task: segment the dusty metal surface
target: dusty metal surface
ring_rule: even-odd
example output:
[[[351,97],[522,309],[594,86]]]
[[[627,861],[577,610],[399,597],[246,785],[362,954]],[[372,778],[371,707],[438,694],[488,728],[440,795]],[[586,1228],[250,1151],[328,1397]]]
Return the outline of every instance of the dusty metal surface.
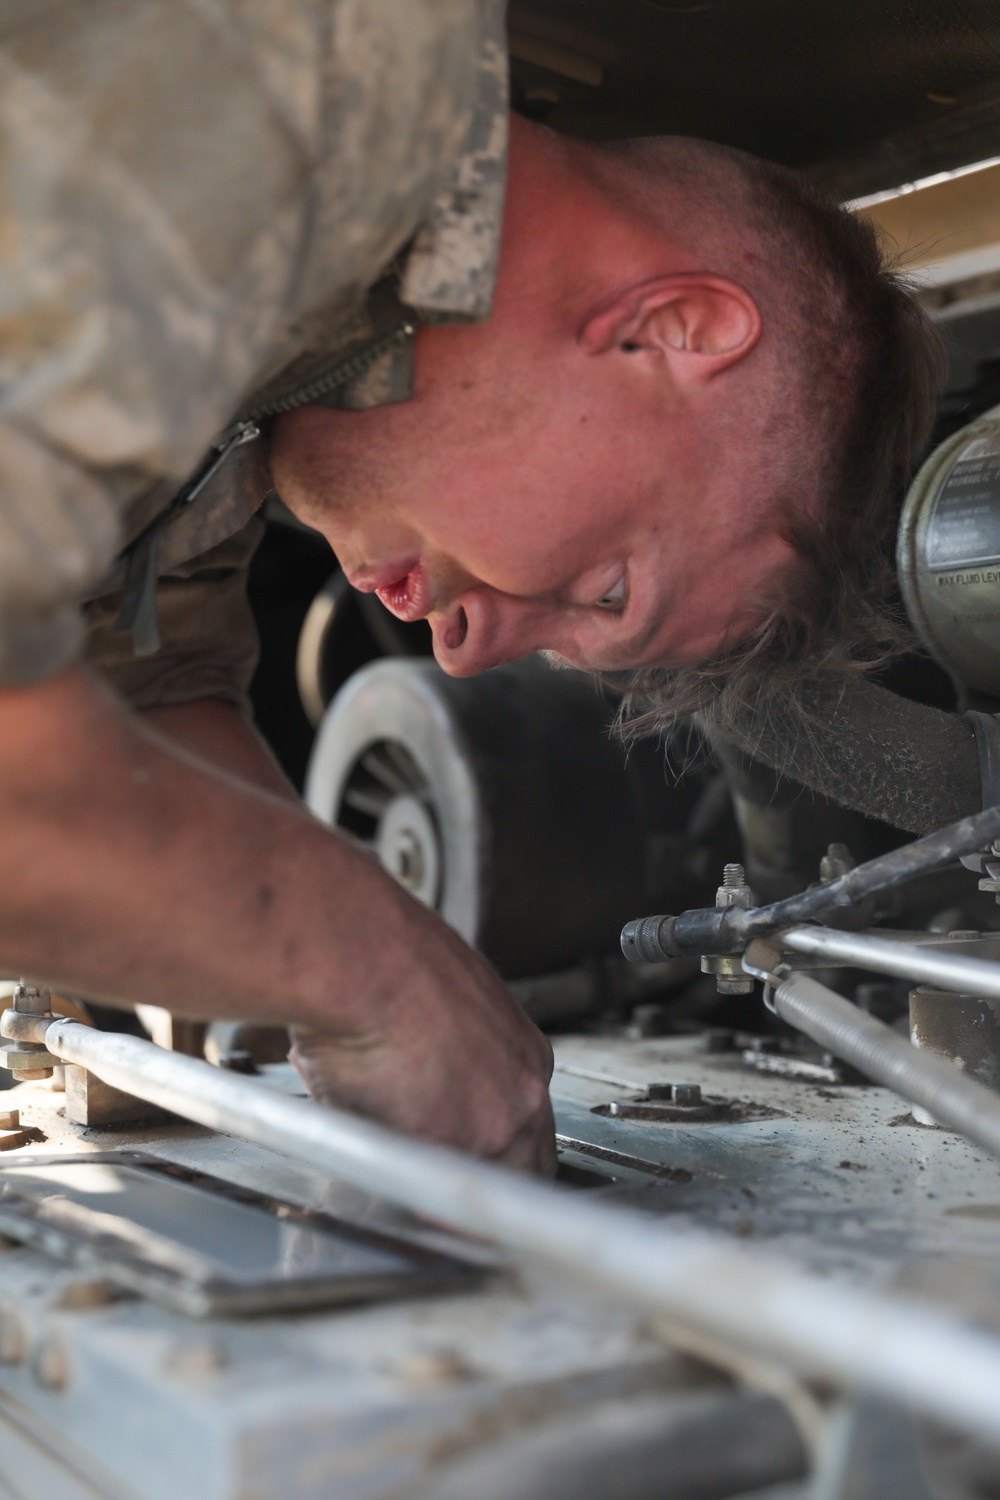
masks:
[[[590,1433],[593,1465],[611,1464],[629,1498],[663,1500],[658,1475],[683,1469],[666,1439],[704,1399],[708,1432],[734,1387],[668,1347],[667,1333],[641,1315],[570,1289],[544,1274],[522,1271],[461,1295],[435,1296],[298,1316],[191,1320],[136,1297],[119,1298],[95,1274],[60,1266],[35,1250],[11,1247],[0,1255],[0,1485],[34,1475],[50,1500],[166,1500],[180,1493],[216,1500],[329,1497],[363,1500],[428,1500],[472,1493],[507,1497],[502,1476],[518,1476],[518,1498],[562,1495]],[[896,1283],[973,1311],[991,1300],[1000,1237],[1000,1166],[947,1132],[915,1125],[896,1096],[873,1086],[805,1082],[744,1067],[742,1038],[717,1034],[669,1038],[559,1037],[554,1089],[564,1168],[579,1189],[668,1216],[674,1227],[708,1228],[778,1248],[800,1265],[876,1287]],[[275,1153],[182,1123],[92,1128],[66,1122],[61,1095],[28,1083],[7,1098],[39,1140],[6,1158],[136,1149],[373,1229],[405,1234],[433,1249],[455,1248],[452,1236]],[[697,1109],[697,1091],[739,1107],[738,1114],[688,1120],[608,1114],[615,1100]],[[279,1067],[264,1074],[282,1089],[296,1090],[293,1074]],[[841,1457],[845,1474],[857,1460],[857,1438]],[[794,1444],[782,1437],[774,1449],[787,1465]]]
[[[553,1091],[565,1158],[605,1177],[615,1196],[692,1223],[779,1245],[807,1265],[878,1282],[927,1271],[937,1279],[951,1268],[960,1281],[964,1259],[979,1263],[985,1290],[1000,1248],[1000,1165],[955,1134],[914,1124],[906,1105],[886,1089],[868,1085],[816,1083],[746,1069],[739,1052],[706,1052],[701,1036],[633,1041],[622,1038],[557,1038]],[[603,1111],[613,1098],[644,1095],[652,1081],[698,1084],[704,1092],[775,1110],[771,1117],[695,1126],[607,1116]]]
[[[399,1496],[491,1441],[589,1405],[652,1390],[691,1392],[707,1378],[656,1339],[640,1316],[565,1290],[543,1278],[494,1283],[474,1294],[429,1297],[309,1316],[192,1320],[135,1297],[110,1298],[94,1276],[56,1263],[34,1249],[6,1247],[0,1258],[0,1484],[22,1482],[34,1465],[68,1468],[75,1490],[45,1479],[51,1500],[79,1494],[173,1500],[181,1493],[208,1500],[253,1496]],[[18,1155],[20,1161],[73,1148],[86,1156],[116,1143],[194,1166],[372,1228],[415,1231],[406,1218],[265,1150],[184,1125],[112,1131],[73,1126],[60,1119],[58,1097],[39,1089],[18,1091],[22,1115],[48,1138]],[[448,1237],[427,1227],[412,1237],[443,1247]]]

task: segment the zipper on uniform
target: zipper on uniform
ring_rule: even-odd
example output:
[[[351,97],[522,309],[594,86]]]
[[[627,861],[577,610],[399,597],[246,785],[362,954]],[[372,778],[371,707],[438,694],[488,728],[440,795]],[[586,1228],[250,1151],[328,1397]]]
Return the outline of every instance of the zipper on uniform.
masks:
[[[127,550],[128,564],[122,605],[114,628],[116,632],[131,630],[135,655],[146,656],[159,649],[160,641],[156,604],[159,540],[165,525],[179,510],[193,503],[237,449],[261,438],[261,421],[316,401],[365,373],[367,369],[387,352],[415,336],[416,323],[408,319],[327,370],[280,395],[259,404],[222,433],[199,469]]]

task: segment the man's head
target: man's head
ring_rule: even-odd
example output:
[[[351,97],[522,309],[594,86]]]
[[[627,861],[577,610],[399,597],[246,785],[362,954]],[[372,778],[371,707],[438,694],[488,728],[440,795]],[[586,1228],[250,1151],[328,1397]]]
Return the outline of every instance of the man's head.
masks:
[[[882,266],[869,228],[823,202],[790,173],[704,143],[670,139],[605,147],[583,146],[515,121],[494,315],[481,326],[423,328],[417,338],[413,400],[360,413],[308,407],[281,420],[273,441],[274,477],[291,508],[327,535],[353,583],[378,593],[403,618],[429,617],[441,666],[460,676],[539,649],[596,671],[646,666],[661,682],[763,639],[838,630],[847,604],[880,583],[885,555],[864,556],[926,426],[933,390],[933,359],[918,312]]]

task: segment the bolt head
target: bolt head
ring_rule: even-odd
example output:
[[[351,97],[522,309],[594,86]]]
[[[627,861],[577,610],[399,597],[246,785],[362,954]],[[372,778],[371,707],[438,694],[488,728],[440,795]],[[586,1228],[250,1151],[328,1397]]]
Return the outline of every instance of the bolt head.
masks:
[[[652,1102],[664,1101],[679,1105],[693,1106],[702,1103],[701,1087],[696,1084],[677,1084],[654,1082],[647,1085],[647,1099]]]
[[[702,1100],[701,1086],[694,1084],[674,1084],[672,1088],[672,1103],[683,1106],[691,1106],[700,1104]]]

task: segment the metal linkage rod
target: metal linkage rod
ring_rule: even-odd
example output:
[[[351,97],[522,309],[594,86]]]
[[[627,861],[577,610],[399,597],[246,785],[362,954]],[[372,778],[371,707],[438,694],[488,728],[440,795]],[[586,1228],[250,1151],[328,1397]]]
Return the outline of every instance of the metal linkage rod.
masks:
[[[836,879],[774,903],[749,910],[734,907],[689,910],[676,917],[652,916],[628,923],[622,931],[621,944],[625,956],[634,962],[659,962],[686,954],[738,953],[752,938],[812,920],[833,909],[853,906],[872,895],[953,862],[962,855],[986,848],[1000,836],[1000,805],[960,821],[854,868]]]
[[[779,934],[776,940],[783,949],[900,977],[935,986],[942,989],[1000,1000],[1000,964],[972,956],[865,934],[850,933],[816,926],[789,929]]]
[[[911,1102],[924,1107],[938,1123],[950,1127],[995,1156],[1000,1157],[1000,1095],[966,1075],[947,1059],[916,1048],[905,1038],[806,974],[796,973],[778,981],[773,990],[773,1004],[778,1016],[843,1060]]]
[[[1000,1340],[964,1325],[955,1317],[897,1296],[878,1294],[807,1273],[788,1262],[718,1236],[676,1230],[665,1222],[409,1138],[350,1115],[295,1099],[132,1037],[101,1033],[61,1018],[46,1025],[44,1039],[51,1052],[113,1085],[214,1129],[257,1142],[406,1207],[536,1260],[614,1297],[666,1314],[674,1323],[791,1367],[804,1375],[871,1392],[997,1442],[1000,1438]]]

